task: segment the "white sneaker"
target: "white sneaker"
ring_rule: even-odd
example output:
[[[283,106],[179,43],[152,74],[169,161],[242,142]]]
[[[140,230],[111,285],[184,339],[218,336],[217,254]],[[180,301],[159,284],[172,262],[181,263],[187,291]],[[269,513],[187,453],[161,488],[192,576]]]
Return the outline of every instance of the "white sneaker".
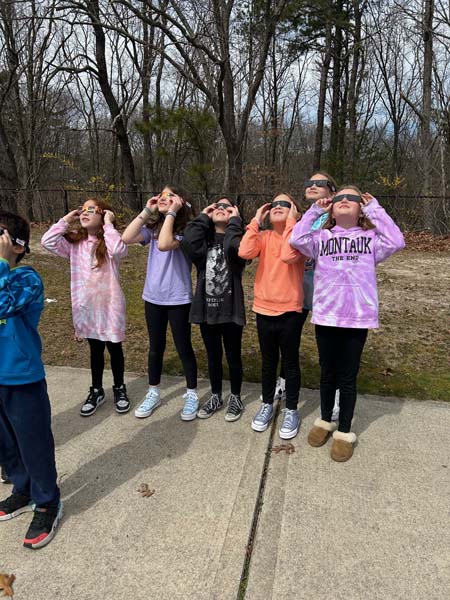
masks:
[[[181,419],[185,421],[189,421],[194,420],[197,416],[199,405],[199,401],[197,393],[192,390],[188,390],[183,396],[185,403],[181,413]]]
[[[333,422],[335,422],[339,420],[340,406],[340,391],[336,389],[335,398],[335,403],[333,409],[331,420]]]
[[[149,389],[143,401],[139,407],[135,411],[135,417],[140,418],[144,418],[148,417],[152,414],[153,410],[157,408],[161,404],[160,395],[159,391],[154,388],[149,388]]]

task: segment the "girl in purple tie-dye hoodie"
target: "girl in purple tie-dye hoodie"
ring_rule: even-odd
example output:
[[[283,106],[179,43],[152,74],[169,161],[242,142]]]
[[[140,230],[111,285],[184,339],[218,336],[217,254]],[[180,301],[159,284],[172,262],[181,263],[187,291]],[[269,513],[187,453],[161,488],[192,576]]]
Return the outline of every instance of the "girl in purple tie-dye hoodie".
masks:
[[[404,247],[404,240],[401,231],[374,197],[369,194],[363,194],[354,186],[345,186],[339,190],[334,198],[322,199],[313,204],[294,228],[290,241],[291,245],[305,255],[315,260],[313,311],[311,322],[315,324],[321,371],[320,387],[321,405],[321,418],[316,420],[307,440],[313,446],[322,446],[334,430],[331,457],[336,461],[346,461],[352,456],[356,435],[350,431],[356,400],[356,379],[368,329],[378,327],[378,300],[376,274],[376,265]],[[336,389],[340,389],[340,415],[338,429],[331,419]],[[312,224],[327,211],[330,215],[321,230],[311,231]]]

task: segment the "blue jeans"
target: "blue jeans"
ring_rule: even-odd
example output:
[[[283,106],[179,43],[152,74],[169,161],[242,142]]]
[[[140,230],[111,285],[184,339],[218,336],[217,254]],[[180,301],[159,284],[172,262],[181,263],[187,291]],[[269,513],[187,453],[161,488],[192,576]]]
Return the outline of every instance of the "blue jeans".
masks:
[[[14,485],[13,492],[29,496],[37,506],[50,506],[55,505],[59,502],[60,494],[57,484],[57,478],[54,441],[51,426],[51,413],[45,378],[37,382],[23,385],[11,386],[0,385],[0,464],[4,467],[9,478]]]

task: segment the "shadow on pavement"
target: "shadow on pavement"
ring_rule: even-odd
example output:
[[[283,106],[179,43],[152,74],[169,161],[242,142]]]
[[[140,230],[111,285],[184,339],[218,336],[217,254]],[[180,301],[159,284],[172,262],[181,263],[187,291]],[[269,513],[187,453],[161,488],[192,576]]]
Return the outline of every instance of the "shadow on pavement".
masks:
[[[85,511],[117,488],[133,478],[138,474],[156,465],[164,459],[172,459],[183,454],[190,445],[197,431],[197,420],[190,422],[184,422],[179,418],[182,405],[180,401],[180,411],[162,420],[149,418],[129,440],[112,447],[82,466],[75,472],[61,482],[61,490],[65,505],[65,512],[67,516],[76,515]],[[175,397],[181,397],[184,387],[180,386],[163,399],[163,404]],[[135,419],[133,414],[127,417]]]

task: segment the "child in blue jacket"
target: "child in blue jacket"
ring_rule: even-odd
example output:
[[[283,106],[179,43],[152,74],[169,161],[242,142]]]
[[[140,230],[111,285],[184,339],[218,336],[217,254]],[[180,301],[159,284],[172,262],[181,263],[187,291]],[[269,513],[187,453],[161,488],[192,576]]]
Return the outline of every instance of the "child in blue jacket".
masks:
[[[51,430],[51,415],[44,370],[41,358],[41,341],[37,328],[44,300],[42,280],[36,271],[29,266],[17,264],[29,250],[30,226],[22,217],[12,213],[0,212],[0,462],[14,486],[11,496],[0,502],[0,521],[6,521],[26,512],[35,512],[24,540],[24,546],[35,549],[44,546],[50,542],[62,516],[62,505],[57,480],[53,434]]]

